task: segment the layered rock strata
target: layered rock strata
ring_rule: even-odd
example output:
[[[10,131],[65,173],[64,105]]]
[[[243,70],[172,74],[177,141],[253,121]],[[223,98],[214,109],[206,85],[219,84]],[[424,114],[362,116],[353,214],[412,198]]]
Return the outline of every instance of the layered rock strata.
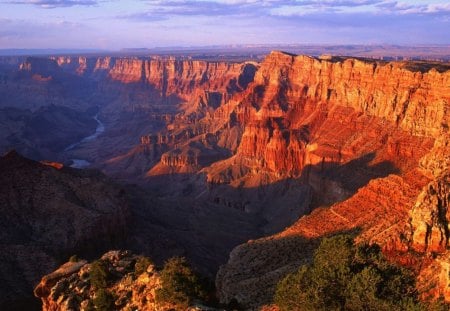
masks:
[[[244,127],[242,139],[233,160],[225,160],[249,169],[240,169],[241,175],[230,174],[229,166],[214,164],[208,171],[209,180],[218,183],[241,183],[253,179],[255,175],[270,174],[272,181],[282,178],[300,178],[314,189],[316,197],[312,202],[324,206],[301,218],[293,225],[276,235],[239,246],[233,251],[227,264],[219,271],[216,282],[221,299],[226,302],[235,299],[248,306],[258,306],[270,302],[276,282],[283,276],[310,258],[311,253],[305,245],[313,245],[321,237],[340,232],[353,231],[358,233],[357,242],[362,240],[380,244],[391,258],[412,267],[426,276],[427,258],[409,251],[430,252],[445,252],[448,239],[447,226],[448,186],[448,142],[450,91],[450,71],[439,73],[435,68],[425,72],[411,70],[398,63],[384,63],[351,59],[318,60],[310,57],[271,53],[262,64],[244,98],[236,103],[234,110],[235,117]],[[446,294],[444,278],[430,295]],[[289,254],[293,248],[305,248],[300,254],[280,259],[278,253]],[[440,260],[432,261],[435,269],[446,271]],[[253,261],[249,258],[258,258],[261,253],[267,254],[259,261]],[[269,251],[275,247],[277,255]],[[418,279],[423,284],[426,277]]]

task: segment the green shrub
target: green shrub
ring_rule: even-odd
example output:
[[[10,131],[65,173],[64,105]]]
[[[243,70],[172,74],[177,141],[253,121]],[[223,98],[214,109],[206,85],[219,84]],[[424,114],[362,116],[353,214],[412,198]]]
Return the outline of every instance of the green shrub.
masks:
[[[312,297],[307,297],[313,293],[313,291],[305,291],[304,289],[308,286],[308,282],[309,282],[311,278],[309,275],[311,270],[306,266],[302,266],[296,273],[292,273],[288,275],[283,279],[278,284],[275,296],[275,302],[284,310],[315,310],[315,305]]]
[[[96,311],[96,309],[94,303],[92,299],[89,299],[87,305],[85,307],[84,311]]]
[[[179,257],[175,257],[168,260],[165,264],[163,269],[160,274],[161,276],[161,282],[162,288],[156,291],[156,301],[159,303],[167,303],[177,305],[180,309],[187,307],[192,301],[192,299],[199,299],[207,297],[205,291],[198,277],[196,276],[188,265],[185,258]]]
[[[149,258],[144,256],[140,256],[136,261],[135,266],[135,275],[138,276],[145,272],[149,266],[149,265],[153,265],[153,263]]]
[[[107,288],[107,283],[109,276],[109,272],[107,266],[105,262],[101,260],[96,260],[98,261],[94,261],[91,265],[91,268],[89,273],[90,275],[90,280],[91,286],[92,286],[97,289]]]
[[[392,265],[384,257],[378,245],[354,245],[352,235],[339,235],[329,238],[324,238],[314,255],[312,264],[303,266],[297,271],[288,275],[278,283],[273,301],[283,310],[375,310],[379,311],[386,310],[420,310],[424,307],[418,302],[414,276],[409,270]]]
[[[97,291],[93,300],[93,302],[96,311],[110,311],[115,309],[114,298],[114,296],[108,291],[102,288]]]
[[[79,260],[78,256],[77,255],[73,255],[69,258],[69,262],[78,262]]]

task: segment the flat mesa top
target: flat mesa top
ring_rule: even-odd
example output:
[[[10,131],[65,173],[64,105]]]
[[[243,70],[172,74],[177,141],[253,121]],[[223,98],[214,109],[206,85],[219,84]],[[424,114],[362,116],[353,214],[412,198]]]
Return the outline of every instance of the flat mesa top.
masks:
[[[0,49],[0,56],[67,56],[72,55],[97,56],[132,57],[143,57],[156,56],[160,57],[171,56],[182,59],[189,59],[213,61],[232,61],[255,60],[262,59],[273,50],[282,51],[294,55],[298,55],[302,54],[316,57],[325,56],[345,56],[375,59],[388,61],[397,60],[416,60],[439,61],[450,61],[450,46],[442,45],[399,46],[389,45],[311,45],[291,44],[289,45],[249,45],[227,46],[171,47],[133,49],[111,50],[88,50],[66,49]]]

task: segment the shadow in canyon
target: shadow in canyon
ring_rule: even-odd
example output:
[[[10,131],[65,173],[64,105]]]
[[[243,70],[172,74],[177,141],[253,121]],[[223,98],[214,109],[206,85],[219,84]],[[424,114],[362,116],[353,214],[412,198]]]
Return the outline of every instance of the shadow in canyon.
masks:
[[[226,263],[233,248],[251,239],[255,239],[275,233],[290,225],[300,217],[323,203],[332,204],[350,196],[373,179],[399,172],[390,162],[384,162],[373,164],[374,154],[368,154],[346,164],[324,163],[305,167],[301,176],[251,188],[239,187],[223,184],[207,184],[204,174],[182,174],[166,175],[150,178],[146,184],[147,190],[141,186],[123,184],[118,194],[125,197],[131,207],[126,220],[126,232],[113,232],[103,237],[93,232],[90,240],[81,240],[69,249],[42,248],[53,257],[56,264],[64,263],[70,255],[76,254],[83,258],[92,259],[97,258],[105,251],[112,248],[129,249],[136,253],[149,256],[159,265],[172,256],[186,256],[200,273],[213,280],[220,266]],[[26,305],[32,310],[37,306],[36,301],[31,295],[31,289],[35,284],[24,283],[22,288],[30,288],[30,296],[21,296],[14,304],[20,309]],[[91,175],[96,171],[67,169],[77,175]],[[12,261],[3,268],[12,271],[21,271],[20,267]],[[66,201],[84,205],[76,197],[66,196]],[[46,259],[38,257],[37,261],[44,265]],[[298,251],[310,247],[315,245],[312,241],[310,246],[302,246]],[[44,269],[49,272],[56,267],[52,265]],[[26,280],[23,276],[13,275],[14,278]],[[103,225],[109,225],[112,221],[106,221]],[[287,248],[285,252],[293,252]]]
[[[130,228],[130,237],[127,247],[150,256],[160,263],[171,256],[186,256],[200,272],[211,278],[215,275],[219,267],[227,261],[230,251],[239,244],[278,232],[291,225],[301,217],[319,206],[328,206],[348,198],[373,179],[385,177],[400,172],[390,161],[371,163],[375,158],[375,153],[369,153],[347,163],[323,163],[306,166],[299,178],[289,178],[255,187],[236,187],[226,184],[207,184],[205,174],[178,174],[154,176],[147,179],[145,185],[128,187],[134,208]]]
[[[18,78],[8,80],[8,84],[0,84],[0,98],[6,98],[0,105],[0,122],[4,124],[0,136],[0,154],[13,149],[30,158],[37,160],[46,160],[51,159],[63,162],[71,158],[81,158],[86,157],[89,162],[99,158],[103,160],[122,151],[129,150],[136,142],[136,135],[143,135],[153,130],[156,125],[165,124],[164,120],[155,119],[160,113],[164,116],[174,114],[178,105],[183,101],[175,94],[165,98],[151,85],[139,83],[132,83],[126,84],[108,80],[100,82],[89,80],[89,96],[85,87],[69,88],[75,78],[70,74],[68,78],[64,74],[59,81],[35,81],[23,72]],[[91,143],[86,150],[75,149],[68,153],[63,150],[95,132],[97,123],[94,119],[96,113],[105,125],[106,131],[98,142],[103,148],[94,148]],[[79,89],[80,94],[71,94]]]
[[[0,108],[0,121],[3,125],[0,137],[0,155],[11,149],[16,149],[22,154],[30,158],[38,160],[55,158],[55,155],[63,151],[66,146],[92,134],[95,130],[97,124],[93,117],[95,114],[95,109],[89,109],[82,112],[61,106],[50,105],[38,109],[32,112],[27,109],[5,108]]]

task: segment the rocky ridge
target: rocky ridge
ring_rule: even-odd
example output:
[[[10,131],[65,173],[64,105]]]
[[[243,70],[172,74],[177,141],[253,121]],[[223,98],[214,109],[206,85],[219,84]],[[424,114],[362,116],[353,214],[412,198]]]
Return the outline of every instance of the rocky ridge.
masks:
[[[97,262],[101,262],[108,276],[105,290],[111,295],[113,302],[111,309],[118,310],[158,310],[162,311],[180,309],[175,305],[158,300],[156,292],[161,289],[163,285],[159,271],[152,262],[148,262],[138,270],[139,260],[143,258],[126,251],[108,251]],[[92,272],[94,263],[83,260],[68,262],[53,272],[43,277],[41,281],[34,290],[35,295],[43,301],[43,311],[63,310],[93,310],[100,291],[92,282]],[[200,301],[196,301],[185,309],[192,311],[208,310],[212,311],[217,309],[201,306]]]
[[[178,103],[182,100],[187,102],[192,98],[198,101],[197,96],[201,97],[201,101],[212,106],[217,106],[234,92],[245,89],[252,78],[256,68],[255,63],[241,63],[211,62],[196,60],[180,60],[173,58],[133,58],[103,57],[96,58],[80,57],[56,57],[52,59],[57,66],[67,72],[75,73],[80,76],[100,80],[109,80],[125,84],[138,84],[147,85],[154,94],[152,105]],[[25,63],[23,67],[27,68],[30,66]]]
[[[12,151],[0,158],[0,169],[2,173],[0,177],[0,206],[1,210],[0,257],[2,263],[0,274],[3,281],[0,290],[0,309],[28,309],[37,303],[31,296],[32,288],[44,274],[49,273],[61,259],[66,259],[75,252],[87,254],[93,254],[99,250],[112,247],[125,239],[129,214],[129,204],[120,188],[109,181],[101,173],[93,171],[81,171],[59,166],[57,168],[27,159]]]
[[[153,264],[148,265],[140,275],[136,275],[135,270],[135,266],[139,257],[126,251],[109,251],[103,255],[100,259],[104,265],[108,275],[110,275],[108,287],[109,291],[114,293],[116,297],[115,302],[118,310],[130,310],[134,309],[143,310],[166,310],[163,308],[157,308],[155,297],[155,290],[161,287],[161,281],[158,273]],[[42,310],[48,311],[55,310],[71,310],[75,309],[88,310],[89,306],[96,296],[96,288],[91,284],[90,277],[90,273],[93,265],[84,260],[80,260],[75,262],[67,262],[53,272],[43,277],[41,281],[36,287],[34,291],[35,295],[42,300],[43,305]]]

